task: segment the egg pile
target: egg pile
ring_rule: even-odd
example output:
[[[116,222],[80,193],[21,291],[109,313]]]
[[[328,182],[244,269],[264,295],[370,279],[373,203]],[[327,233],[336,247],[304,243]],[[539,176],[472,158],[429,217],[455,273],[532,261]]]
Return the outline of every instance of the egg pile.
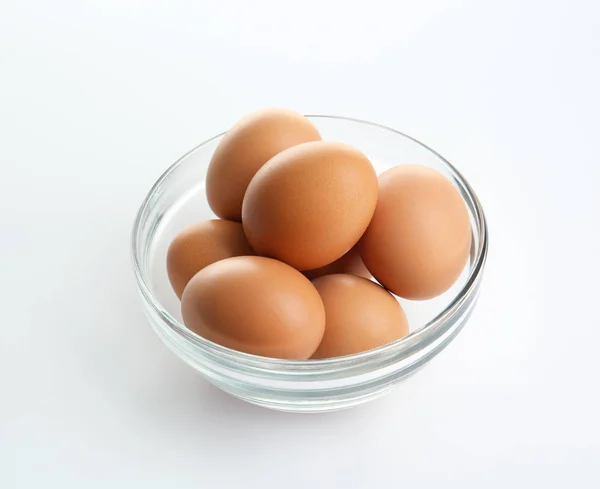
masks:
[[[359,150],[344,143],[322,140],[317,128],[303,115],[287,109],[264,109],[244,117],[225,134],[211,159],[206,177],[206,197],[217,219],[196,223],[178,232],[167,252],[167,271],[173,290],[181,300],[182,318],[187,328],[211,341],[239,351],[268,357],[299,360],[337,357],[372,349],[404,337],[409,331],[406,316],[395,296],[413,300],[430,299],[444,292],[457,280],[468,259],[471,242],[470,217],[460,193],[441,173],[420,165],[400,165],[377,175],[369,159]]]

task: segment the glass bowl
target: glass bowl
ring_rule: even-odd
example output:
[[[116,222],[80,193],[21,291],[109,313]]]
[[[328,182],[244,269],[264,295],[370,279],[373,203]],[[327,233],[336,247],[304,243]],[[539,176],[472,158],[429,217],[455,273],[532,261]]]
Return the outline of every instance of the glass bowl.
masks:
[[[467,321],[476,302],[486,259],[488,243],[486,222],[483,210],[472,188],[458,171],[436,152],[409,136],[378,124],[343,117],[323,116],[308,116],[318,128],[324,139],[341,141],[355,146],[368,156],[379,173],[393,166],[410,163],[429,166],[443,173],[460,191],[470,214],[472,230],[472,246],[469,261],[457,283],[443,295],[432,300],[417,302],[400,300],[407,314],[412,332],[407,337],[376,349],[348,356],[321,360],[293,361],[260,357],[235,351],[211,342],[191,332],[182,324],[178,300],[171,289],[166,271],[166,251],[171,240],[181,228],[196,221],[214,218],[205,198],[204,183],[207,166],[222,134],[205,141],[178,160],[155,183],[142,204],[134,223],[131,246],[133,266],[145,313],[158,336],[181,358],[208,380],[226,392],[251,403],[278,410],[298,412],[323,412],[350,407],[381,396],[397,383],[425,365],[450,343]]]

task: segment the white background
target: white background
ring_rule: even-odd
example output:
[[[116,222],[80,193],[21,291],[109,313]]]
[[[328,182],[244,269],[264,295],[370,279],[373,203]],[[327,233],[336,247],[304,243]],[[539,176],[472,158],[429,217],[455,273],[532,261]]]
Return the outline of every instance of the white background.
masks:
[[[600,8],[596,1],[301,1],[0,1],[0,423],[0,488],[199,488],[600,487],[600,449],[600,285],[600,157]],[[346,412],[309,416],[271,412],[230,398],[203,380],[162,345],[146,323],[139,305],[129,261],[129,232],[137,208],[152,183],[169,164],[199,142],[227,128],[242,114],[265,105],[287,106],[305,113],[341,114],[381,122],[418,137],[456,164],[476,189],[488,215],[491,239],[488,267],[478,306],[465,330],[430,366],[382,399]]]

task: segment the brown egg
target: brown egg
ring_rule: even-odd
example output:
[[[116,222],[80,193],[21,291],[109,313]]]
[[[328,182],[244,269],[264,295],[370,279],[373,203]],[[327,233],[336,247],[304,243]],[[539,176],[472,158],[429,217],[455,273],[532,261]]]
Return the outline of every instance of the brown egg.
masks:
[[[287,109],[271,108],[257,111],[245,116],[228,131],[217,147],[208,167],[206,178],[206,192],[208,203],[215,214],[224,219],[240,221],[242,202],[247,186],[258,169],[272,157],[283,150],[301,143],[320,140],[320,134],[314,125],[302,115]]]
[[[181,304],[184,323],[192,331],[216,343],[239,351],[267,357],[301,360],[309,358],[317,348],[323,336],[325,324],[325,311],[318,292],[308,279],[295,269],[279,261],[262,257],[234,257],[217,262],[203,269],[194,276],[185,289]]]
[[[195,274],[206,266],[223,259],[236,256],[255,255],[247,241],[240,223],[226,220],[209,220],[190,225],[179,232],[170,245],[167,254],[167,271],[172,287],[176,294],[180,299],[186,285]]]
[[[346,144],[324,141],[306,143],[290,148],[276,155],[258,171],[248,187],[243,203],[242,218],[244,229],[249,242],[258,254],[277,258],[301,270],[310,270],[324,266],[338,259],[353,247],[366,229],[374,211],[377,199],[377,177],[369,159],[358,150]]]
[[[379,176],[379,194],[377,206],[370,224],[359,244],[359,250],[367,268],[380,283],[398,296],[416,300],[432,298],[446,291],[458,278],[468,259],[471,240],[470,218],[464,202],[458,190],[440,173],[427,167],[415,165],[401,165],[385,172]]]
[[[376,348],[408,335],[408,323],[402,307],[390,293],[377,284],[364,278],[345,274],[335,274],[322,277],[313,281],[324,303],[326,318],[325,334],[318,348],[311,358],[316,359],[348,355]]]
[[[371,275],[364,264],[361,258],[356,246],[355,246],[340,258],[332,263],[323,267],[316,269],[304,271],[303,274],[311,280],[327,275],[343,273],[355,275],[370,279]]]

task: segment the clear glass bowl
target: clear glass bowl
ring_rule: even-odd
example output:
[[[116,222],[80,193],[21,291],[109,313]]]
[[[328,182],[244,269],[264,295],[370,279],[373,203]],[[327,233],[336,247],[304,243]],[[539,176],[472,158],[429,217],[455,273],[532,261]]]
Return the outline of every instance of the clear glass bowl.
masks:
[[[384,394],[395,384],[421,368],[450,343],[469,318],[476,301],[486,259],[488,243],[486,222],[482,208],[472,188],[458,171],[437,153],[409,136],[381,125],[348,118],[328,116],[309,116],[319,129],[324,139],[346,142],[363,151],[372,161],[378,173],[396,165],[411,163],[432,167],[443,173],[459,190],[470,213],[473,239],[470,260],[458,282],[445,294],[431,301],[416,302],[400,300],[408,316],[411,332],[407,337],[376,349],[348,356],[322,360],[293,361],[260,357],[231,350],[211,342],[191,332],[182,324],[178,300],[170,288],[165,265],[167,247],[175,234],[183,227],[193,222],[214,217],[206,201],[204,183],[207,166],[222,134],[199,145],[172,165],[155,183],[141,206],[134,224],[131,243],[133,266],[145,313],[159,337],[182,359],[219,388],[243,400],[272,409],[299,412],[319,412],[351,407]]]

